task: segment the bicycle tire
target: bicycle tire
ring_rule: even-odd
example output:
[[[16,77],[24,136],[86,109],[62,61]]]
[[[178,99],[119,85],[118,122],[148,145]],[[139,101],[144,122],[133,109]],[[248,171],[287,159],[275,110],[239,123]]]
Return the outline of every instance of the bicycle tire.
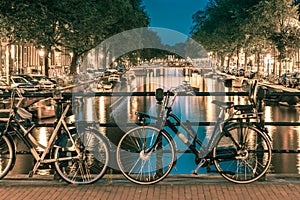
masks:
[[[59,146],[55,148],[54,155],[56,162],[54,163],[56,171],[66,182],[74,184],[90,184],[95,182],[101,178],[105,174],[109,161],[109,147],[108,142],[105,136],[104,136],[96,130],[92,129],[85,129],[72,135],[75,142],[76,147],[80,148],[79,158],[75,158],[78,154],[70,140],[66,141],[65,145]]]
[[[16,157],[15,146],[12,137],[9,135],[2,135],[0,138],[0,179],[4,178],[13,167],[15,163]]]
[[[160,130],[154,127],[148,126],[144,126],[142,127],[137,127],[129,131],[123,136],[118,144],[116,155],[119,168],[123,175],[129,180],[137,184],[143,185],[147,185],[154,184],[158,182],[163,180],[170,172],[172,168],[175,161],[176,156],[175,145],[172,139],[168,133]],[[157,136],[161,137],[161,143],[155,145],[154,149],[148,153],[144,152],[154,145],[157,138]]]
[[[272,146],[270,140],[266,134],[254,126],[246,123],[235,123],[225,127],[221,137],[218,142],[216,146],[213,150],[214,163],[217,170],[224,178],[232,182],[237,183],[250,183],[255,181],[261,178],[267,171],[271,163],[272,153]],[[239,147],[237,147],[237,143]]]

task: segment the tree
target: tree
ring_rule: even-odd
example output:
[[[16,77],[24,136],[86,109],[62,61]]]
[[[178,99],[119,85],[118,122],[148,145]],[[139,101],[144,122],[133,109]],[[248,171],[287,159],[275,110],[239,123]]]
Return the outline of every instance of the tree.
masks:
[[[299,48],[300,36],[299,32],[300,30],[300,24],[298,20],[298,7],[293,5],[293,0],[272,0],[270,1],[261,1],[258,5],[254,7],[253,12],[253,16],[259,15],[259,17],[253,18],[253,21],[256,25],[256,31],[259,31],[261,35],[265,35],[263,36],[274,45],[279,53],[277,57],[279,62],[279,76],[281,73],[281,65],[283,60],[289,60],[294,51]],[[275,72],[275,64],[273,70]]]
[[[33,43],[36,47],[45,49],[45,71],[47,76],[49,67],[47,57],[53,48],[59,51],[61,46],[70,50],[73,54],[71,68],[71,73],[75,73],[76,65],[78,58],[110,36],[124,30],[148,25],[148,18],[140,6],[141,0],[121,0],[117,1],[111,0],[87,0],[83,1],[79,0],[39,0],[35,1],[25,0],[12,0],[10,1],[0,0],[0,9],[1,15],[10,43]]]
[[[205,10],[199,11],[193,16],[194,24],[192,31],[193,38],[201,42],[208,51],[212,51],[224,58],[224,56],[238,55],[242,48],[245,55],[245,61],[248,55],[256,54],[256,62],[258,69],[261,62],[260,55],[274,48],[279,52],[277,57],[280,62],[288,59],[299,47],[300,42],[298,14],[296,10],[300,9],[296,6],[300,2],[289,0],[238,0],[210,0],[208,5]]]
[[[72,16],[76,16],[77,19],[83,19],[80,21],[75,21],[71,23],[71,30],[65,35],[64,39],[64,43],[67,48],[72,50],[73,56],[71,67],[71,71],[75,73],[76,64],[78,57],[85,54],[90,50],[94,48],[98,45],[104,40],[110,37],[123,31],[129,30],[135,28],[141,27],[145,27],[148,25],[149,21],[141,6],[140,8],[141,0],[126,0],[118,1],[104,0],[100,0],[96,4],[91,2],[88,7],[93,9],[90,14],[86,17],[80,16],[82,12],[80,13],[74,11],[75,9],[70,10]],[[104,53],[109,51],[109,47],[105,47]],[[62,7],[66,8],[72,5],[62,6]],[[83,2],[79,0],[77,1]],[[104,55],[105,57],[108,55]]]
[[[205,10],[203,11],[199,11],[193,15],[193,19],[194,23],[192,30],[192,37],[196,40],[200,42],[208,51],[212,51],[221,57],[222,63],[223,64],[225,56],[231,57],[233,55],[239,53],[240,49],[244,48],[246,39],[245,28],[245,23],[247,22],[248,14],[248,8],[257,2],[254,0],[210,0]]]

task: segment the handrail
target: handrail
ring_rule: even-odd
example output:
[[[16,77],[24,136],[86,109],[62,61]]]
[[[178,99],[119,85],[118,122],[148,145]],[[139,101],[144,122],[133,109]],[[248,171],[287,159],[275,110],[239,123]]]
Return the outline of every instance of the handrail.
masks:
[[[155,92],[83,92],[62,92],[62,95],[66,98],[71,98],[75,96],[91,97],[96,96],[155,96]],[[247,96],[249,92],[244,92],[235,91],[231,92],[194,92],[195,96]],[[300,96],[300,92],[267,92],[266,95],[267,98],[273,96]],[[44,93],[38,92],[28,92],[23,94],[24,97],[52,97],[53,93],[51,92],[42,92]],[[10,97],[10,92],[5,92],[7,93],[0,94],[0,98],[5,98]]]
[[[155,92],[85,92],[87,93],[79,92],[62,92],[62,96],[66,99],[70,99],[74,97],[85,97],[106,96],[155,96]],[[195,96],[247,96],[249,92],[195,92]],[[265,96],[267,97],[276,96],[300,96],[300,92],[267,92]],[[267,126],[300,126],[300,122],[263,122]],[[48,92],[46,93],[24,93],[23,96],[30,98],[45,97],[43,98],[53,97],[53,93]],[[207,122],[202,121],[198,122],[188,122],[193,126],[213,126],[217,122]],[[300,153],[300,150],[291,150],[275,149],[272,153]],[[109,122],[107,123],[96,123],[102,127],[117,127],[121,123]],[[9,98],[11,93],[4,93],[0,94],[0,98]],[[47,124],[37,124],[37,127],[53,127],[53,124]],[[125,123],[124,121],[124,125],[131,126],[135,125],[137,123]]]

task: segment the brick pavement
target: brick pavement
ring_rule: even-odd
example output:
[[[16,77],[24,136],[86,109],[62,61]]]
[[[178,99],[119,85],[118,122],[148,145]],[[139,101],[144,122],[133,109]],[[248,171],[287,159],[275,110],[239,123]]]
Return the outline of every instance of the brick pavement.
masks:
[[[180,200],[185,199],[230,199],[245,200],[249,199],[254,200],[264,199],[273,200],[277,199],[292,200],[296,200],[300,199],[300,176],[271,176],[265,181],[242,185],[234,184],[229,182],[218,176],[201,176],[197,177],[191,176],[169,176],[163,181],[157,184],[148,186],[141,186],[130,182],[120,175],[106,175],[95,184],[87,185],[71,185],[64,182],[53,180],[52,176],[36,176],[30,179],[24,176],[10,176],[0,181],[0,199],[22,199],[26,200],[43,199],[53,199],[57,200],[62,199],[88,199],[114,200],[153,199],[155,200],[164,199]]]

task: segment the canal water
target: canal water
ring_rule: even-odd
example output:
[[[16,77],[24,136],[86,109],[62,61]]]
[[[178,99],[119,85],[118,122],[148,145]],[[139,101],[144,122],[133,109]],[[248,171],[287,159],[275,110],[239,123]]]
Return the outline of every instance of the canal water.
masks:
[[[84,115],[83,118],[89,121],[97,121],[101,124],[112,122],[116,123],[119,127],[100,127],[100,131],[108,137],[112,144],[113,148],[117,145],[118,141],[125,132],[137,125],[132,124],[137,121],[135,112],[140,111],[151,114],[156,114],[157,104],[155,97],[151,96],[144,97],[130,96],[115,96],[109,97],[104,96],[91,98],[85,101]],[[135,76],[135,78],[128,79],[128,83],[119,83],[112,89],[116,92],[135,92],[154,91],[158,88],[163,88],[165,91],[181,84],[185,80],[190,82],[192,86],[202,91],[209,92],[218,92],[241,91],[241,88],[230,88],[224,87],[224,83],[214,78],[208,78],[195,74],[189,74],[189,76],[184,76],[184,70],[175,68],[160,68],[149,71],[147,76]],[[246,104],[248,100],[244,97],[233,96],[231,97],[225,96],[208,96],[204,97],[196,96],[180,96],[176,101],[173,108],[173,113],[177,114],[184,122],[187,119],[193,122],[215,122],[219,111],[217,107],[210,102],[214,99],[228,101],[232,101],[236,104]],[[273,141],[273,149],[296,150],[300,150],[300,127],[288,126],[268,126],[269,133]],[[279,173],[300,174],[300,154],[290,153],[275,153],[272,158],[272,165],[269,172],[279,174]],[[275,105],[265,106],[265,122],[272,122],[280,121],[289,122],[300,122],[299,108]],[[176,166],[171,173],[176,174],[190,174],[196,167],[193,153],[180,153]],[[22,155],[17,164],[15,172],[20,173],[25,173],[30,169],[30,165],[33,161],[30,155]],[[212,130],[213,126],[200,126],[194,128],[197,133],[199,138],[208,138]],[[51,129],[41,128],[36,131],[36,135],[42,143],[46,143]],[[178,149],[182,152],[186,150],[185,145],[179,140],[175,138]],[[201,169],[198,173],[206,173],[206,169]],[[111,168],[117,168],[115,162]],[[129,123],[134,125],[128,126]],[[20,142],[19,146],[23,145]],[[93,87],[93,91],[96,91]]]

